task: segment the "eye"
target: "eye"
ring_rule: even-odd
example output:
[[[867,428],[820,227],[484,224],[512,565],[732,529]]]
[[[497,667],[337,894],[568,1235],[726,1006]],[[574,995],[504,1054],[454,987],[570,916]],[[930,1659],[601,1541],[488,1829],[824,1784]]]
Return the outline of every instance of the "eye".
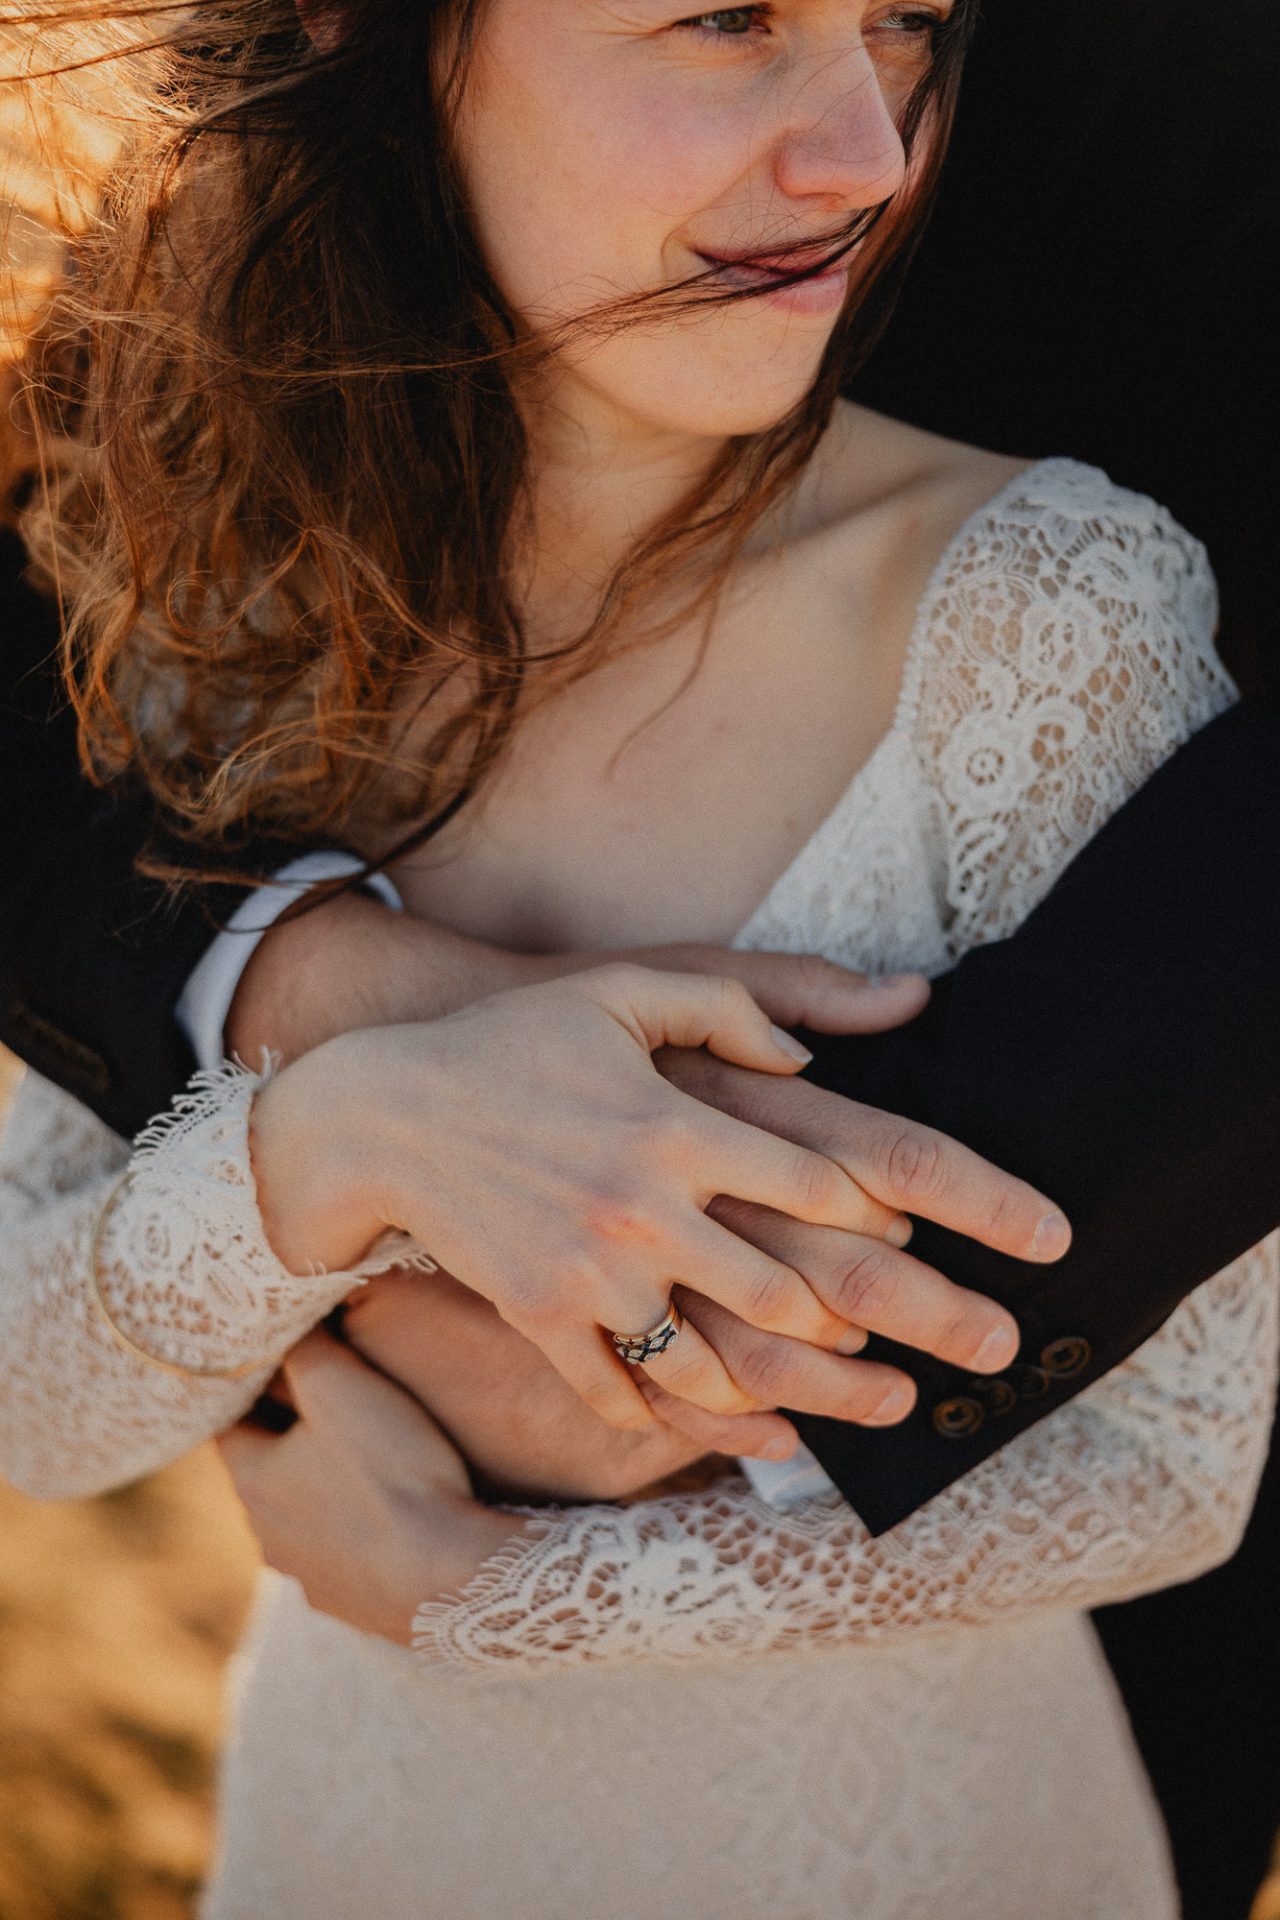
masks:
[[[938,37],[945,22],[945,16],[939,11],[907,8],[898,8],[880,18],[871,30],[875,32],[886,31],[893,36],[904,40],[917,39],[928,42]]]
[[[709,38],[728,39],[745,39],[765,27],[773,8],[765,5],[749,6],[714,10],[693,16],[678,23],[681,29],[701,34]]]

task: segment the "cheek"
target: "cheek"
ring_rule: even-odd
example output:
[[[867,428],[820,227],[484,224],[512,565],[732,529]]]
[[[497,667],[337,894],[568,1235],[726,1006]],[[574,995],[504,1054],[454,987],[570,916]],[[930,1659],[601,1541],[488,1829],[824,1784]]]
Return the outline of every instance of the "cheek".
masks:
[[[544,73],[534,71],[487,85],[468,113],[465,131],[466,171],[476,225],[493,274],[507,299],[521,312],[564,315],[606,297],[643,291],[689,269],[687,255],[674,242],[697,232],[700,213],[740,196],[749,140],[738,115],[696,116],[671,88],[633,87],[621,93],[615,81]]]

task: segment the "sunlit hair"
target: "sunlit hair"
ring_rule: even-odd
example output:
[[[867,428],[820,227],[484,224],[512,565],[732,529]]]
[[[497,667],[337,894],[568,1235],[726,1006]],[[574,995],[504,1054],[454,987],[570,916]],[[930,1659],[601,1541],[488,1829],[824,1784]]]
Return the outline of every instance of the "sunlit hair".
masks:
[[[681,617],[710,609],[742,542],[803,469],[829,423],[838,391],[879,336],[936,182],[971,20],[965,3],[939,28],[933,65],[909,101],[902,130],[915,159],[899,199],[832,236],[832,253],[858,244],[851,297],[811,391],[776,427],[730,441],[706,478],[623,559],[583,632],[538,654],[524,631],[515,580],[528,503],[527,441],[512,382],[533,350],[490,277],[468,220],[450,135],[483,0],[347,0],[337,42],[321,51],[301,28],[293,0],[199,0],[180,12],[151,0],[25,0],[19,15],[0,6],[6,45],[26,31],[28,63],[109,73],[110,118],[125,142],[95,222],[69,243],[69,269],[31,356],[28,408],[42,456],[23,519],[30,546],[66,610],[65,663],[87,767],[100,779],[131,769],[149,784],[168,821],[226,857],[263,830],[303,839],[338,833],[381,847],[477,785],[535,698],[595,665],[612,640],[655,630],[645,610],[679,597]],[[697,301],[753,297],[693,281],[624,302],[575,326],[631,326]]]

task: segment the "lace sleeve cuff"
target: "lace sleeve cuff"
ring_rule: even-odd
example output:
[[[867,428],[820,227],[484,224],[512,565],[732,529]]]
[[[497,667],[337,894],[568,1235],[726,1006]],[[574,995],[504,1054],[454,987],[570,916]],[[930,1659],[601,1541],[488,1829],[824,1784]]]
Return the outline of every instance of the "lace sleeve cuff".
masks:
[[[340,1273],[291,1274],[272,1251],[263,1228],[251,1166],[248,1133],[253,1100],[274,1069],[268,1060],[259,1073],[231,1063],[194,1077],[187,1092],[138,1137],[126,1178],[95,1236],[93,1285],[101,1308],[123,1342],[142,1357],[194,1376],[232,1378],[270,1367],[317,1319],[361,1281],[396,1265],[435,1270],[429,1256],[402,1234],[385,1234],[361,1263]]]

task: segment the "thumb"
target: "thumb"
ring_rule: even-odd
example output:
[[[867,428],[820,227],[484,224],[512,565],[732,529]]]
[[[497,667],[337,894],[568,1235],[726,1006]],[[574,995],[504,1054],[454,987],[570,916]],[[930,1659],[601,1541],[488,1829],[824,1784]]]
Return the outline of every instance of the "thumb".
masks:
[[[740,980],[771,1019],[785,1027],[803,1026],[820,1033],[852,1035],[880,1032],[913,1020],[927,1004],[932,988],[919,972],[873,979],[817,956],[766,952],[725,952],[719,970]]]
[[[398,1391],[352,1347],[318,1326],[288,1352],[279,1369],[299,1417],[309,1423],[334,1415],[341,1419],[344,1408],[363,1402],[379,1383],[392,1392]]]
[[[812,1053],[771,1021],[741,982],[733,977],[664,972],[622,963],[579,977],[579,982],[652,1053],[660,1047],[705,1048],[732,1064],[776,1074],[794,1074],[811,1061]]]

